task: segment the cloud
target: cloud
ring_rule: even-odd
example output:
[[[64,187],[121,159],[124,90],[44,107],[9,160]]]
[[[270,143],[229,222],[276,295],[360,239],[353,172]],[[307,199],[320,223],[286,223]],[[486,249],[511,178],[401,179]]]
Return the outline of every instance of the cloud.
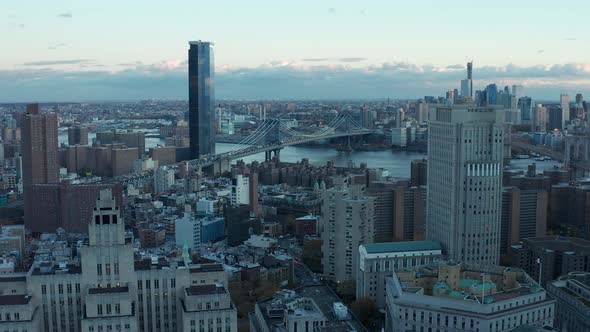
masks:
[[[465,74],[460,65],[435,65],[393,61],[374,65],[352,67],[345,63],[311,63],[299,61],[284,60],[253,67],[241,67],[223,66],[215,69],[216,97],[220,99],[312,99],[363,98],[418,98],[425,95],[442,95],[451,88],[458,87]],[[121,64],[109,70],[89,60],[40,61],[17,70],[0,70],[0,102],[15,102],[32,100],[51,101],[96,100],[127,100],[155,98],[187,99],[187,61],[174,59],[148,64],[138,61]],[[557,99],[561,92],[573,93],[590,89],[590,63],[567,63],[529,66],[511,65],[474,67],[474,73],[477,78],[474,82],[474,89],[481,89],[490,83],[496,83],[500,86],[515,84],[524,84],[526,94],[537,99]],[[63,64],[78,64],[77,70],[67,70]]]
[[[328,8],[328,13],[333,14],[337,13],[336,12],[336,9],[331,7],[332,8]]]
[[[15,27],[21,29],[23,29],[27,26],[23,23],[19,23],[21,24],[16,24],[14,25]]]
[[[320,62],[332,60],[332,58],[305,58],[307,59],[302,59],[302,61],[309,62]]]
[[[578,38],[569,37],[565,37],[567,38],[563,38],[563,40],[568,41],[576,41],[577,39]]]
[[[57,15],[57,17],[62,18],[71,18],[73,17],[71,13],[67,12],[63,12],[65,13],[61,13]]]
[[[545,50],[541,49],[536,52],[540,54],[541,54],[545,52]]]
[[[347,57],[343,58],[339,58],[338,61],[347,63],[360,62],[365,61],[368,59],[361,57]]]
[[[55,50],[59,48],[67,46],[67,44],[63,43],[59,43],[57,44],[51,45],[47,48],[50,50]]]
[[[71,60],[50,60],[42,61],[28,62],[21,64],[24,66],[54,66],[78,64],[89,63],[94,62],[94,60],[82,59],[75,59]]]

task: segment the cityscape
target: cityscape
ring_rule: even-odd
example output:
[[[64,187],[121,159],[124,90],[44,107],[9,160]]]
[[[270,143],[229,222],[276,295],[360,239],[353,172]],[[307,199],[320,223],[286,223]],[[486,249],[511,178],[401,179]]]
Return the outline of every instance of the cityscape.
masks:
[[[459,65],[391,63],[392,75],[408,82],[403,88],[374,73],[387,65],[369,64],[375,46],[370,39],[357,58],[343,52],[339,39],[323,40],[313,48],[313,32],[301,27],[300,36],[310,37],[306,56],[294,61],[254,66],[247,63],[262,53],[278,54],[285,40],[263,40],[272,50],[255,50],[259,36],[252,36],[251,54],[227,54],[243,43],[240,32],[230,39],[224,32],[227,26],[204,27],[210,18],[174,46],[178,59],[153,66],[134,60],[130,53],[104,51],[102,60],[84,59],[85,46],[53,40],[46,51],[53,58],[34,61],[11,48],[0,67],[0,332],[104,332],[115,331],[192,332],[319,332],[590,331],[590,135],[589,66],[569,57],[562,64],[540,65],[540,56],[555,57],[548,46],[528,56],[515,47],[513,64],[491,71],[495,51],[500,62],[511,48],[477,49],[478,40]],[[46,33],[86,34],[61,26],[82,17],[92,22],[96,7],[53,13],[35,13],[35,20],[27,21],[17,3],[6,18],[12,28],[7,44],[18,48],[36,23],[54,20]],[[323,35],[330,19],[355,13],[361,21],[375,14],[374,22],[396,29],[398,22],[379,21],[381,7],[369,7],[338,4],[310,14],[308,25],[326,21],[318,33]],[[144,20],[154,8],[138,10],[125,27],[112,12],[112,26],[88,36],[111,34],[115,45],[132,29],[153,29]],[[138,52],[171,52],[144,45],[151,38],[166,45],[181,38],[136,33]],[[188,20],[185,13],[166,19],[169,8],[162,9],[162,34]],[[228,9],[228,18],[257,26],[272,7],[244,19]],[[439,50],[433,39],[432,64],[464,49]],[[118,69],[99,69],[111,61],[129,57]],[[299,10],[284,4],[285,22]],[[524,77],[522,72],[543,67],[544,73]],[[560,42],[588,42],[570,34]],[[234,10],[253,15],[250,9],[236,4]],[[273,27],[291,37],[292,27]],[[120,14],[136,9],[121,3]],[[427,55],[416,48],[416,62]],[[325,56],[325,47],[334,49],[335,54]],[[559,69],[576,74],[560,76]],[[219,15],[216,3],[209,9]],[[99,44],[91,51],[102,54]]]

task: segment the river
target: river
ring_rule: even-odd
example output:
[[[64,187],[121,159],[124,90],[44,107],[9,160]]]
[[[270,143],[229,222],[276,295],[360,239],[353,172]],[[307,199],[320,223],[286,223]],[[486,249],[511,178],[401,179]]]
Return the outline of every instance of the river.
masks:
[[[280,153],[281,161],[288,162],[297,162],[304,158],[308,158],[311,164],[319,166],[324,165],[329,161],[334,161],[336,166],[347,166],[350,162],[354,163],[357,167],[364,162],[371,168],[382,168],[395,178],[410,178],[410,166],[411,160],[417,159],[428,158],[425,154],[414,152],[385,150],[381,151],[338,151],[332,148],[312,147],[290,146],[283,149]],[[511,168],[516,169],[526,169],[528,164],[536,163],[538,172],[542,172],[544,169],[559,165],[557,161],[537,161],[530,159],[513,159],[511,162]],[[216,153],[226,152],[235,148],[235,145],[230,143],[216,143]],[[156,138],[146,138],[146,150],[159,144],[163,145],[163,140]],[[248,163],[252,161],[264,161],[264,152],[243,158],[244,161]],[[59,143],[67,143],[67,131],[59,131]],[[89,133],[89,142],[97,135],[93,133]]]

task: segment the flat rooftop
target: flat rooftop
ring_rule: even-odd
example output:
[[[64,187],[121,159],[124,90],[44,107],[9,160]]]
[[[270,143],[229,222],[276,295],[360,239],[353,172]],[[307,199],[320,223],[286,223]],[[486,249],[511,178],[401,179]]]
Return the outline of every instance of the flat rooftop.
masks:
[[[125,293],[129,291],[129,290],[128,286],[123,286],[119,287],[111,287],[91,288],[88,290],[90,295],[91,294],[106,294]]]
[[[299,298],[303,297],[312,299],[318,308],[328,321],[324,326],[322,331],[336,332],[345,331],[359,331],[357,332],[367,331],[360,321],[352,315],[346,320],[338,320],[333,312],[333,304],[342,301],[328,286],[322,285],[313,285],[300,287],[293,290]],[[261,311],[266,324],[273,332],[275,326],[283,326],[283,316],[279,316],[268,317],[267,308],[273,304],[274,297],[257,303]]]
[[[222,294],[226,293],[226,291],[224,287],[215,285],[197,285],[199,286],[195,286],[187,287],[185,290],[187,295],[192,296],[206,295],[217,294]]]
[[[560,236],[544,236],[540,237],[526,238],[521,242],[526,245],[531,245],[537,247],[541,247],[555,251],[562,252],[587,252],[590,256],[590,241],[580,238]]]
[[[27,304],[31,301],[31,297],[27,295],[2,295],[4,296],[0,296],[0,305],[23,305]]]
[[[363,245],[368,254],[374,254],[394,252],[405,252],[418,251],[439,250],[443,250],[439,242],[433,241],[404,241],[400,242],[393,242],[377,243],[365,244]]]

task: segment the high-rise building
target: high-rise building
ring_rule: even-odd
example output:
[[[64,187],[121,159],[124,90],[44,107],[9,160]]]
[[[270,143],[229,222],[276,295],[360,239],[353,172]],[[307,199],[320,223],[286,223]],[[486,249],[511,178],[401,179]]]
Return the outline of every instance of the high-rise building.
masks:
[[[520,98],[524,97],[524,87],[521,85],[512,85],[512,96],[513,94],[516,98],[516,100],[520,99]]]
[[[460,95],[465,98],[469,97],[470,98],[474,97],[473,96],[472,73],[473,63],[468,61],[467,66],[467,78],[462,80],[461,79],[461,84]]]
[[[520,109],[521,113],[521,123],[526,124],[530,124],[531,122],[532,110],[534,104],[531,98],[529,97],[523,97],[518,99],[518,108]]]
[[[166,192],[174,184],[175,180],[175,171],[166,167],[160,167],[155,171],[154,176],[154,193],[159,193]]]
[[[567,94],[561,94],[560,97],[560,103],[562,111],[562,128],[565,128],[565,124],[570,121],[570,104],[569,95]]]
[[[510,250],[511,258],[511,265],[523,269],[542,285],[546,284],[562,275],[568,274],[570,272],[581,271],[590,272],[590,241],[578,238],[559,236],[544,236],[538,237],[525,238],[519,243],[512,245]]]
[[[250,178],[241,174],[238,174],[232,179],[232,183],[230,197],[232,206],[246,205],[250,205]]]
[[[68,145],[72,146],[73,145],[88,145],[88,127],[74,126],[68,128]]]
[[[324,276],[330,280],[339,281],[355,280],[357,262],[359,258],[358,251],[358,245],[373,242],[374,235],[373,226],[375,222],[374,210],[375,198],[364,196],[365,186],[356,182],[353,176],[336,179],[340,182],[333,188],[321,190],[323,200],[322,213],[320,220],[321,236],[323,241],[322,246]]]
[[[3,314],[2,329],[25,331],[167,331],[190,331],[199,325],[205,331],[237,332],[237,311],[231,302],[227,288],[228,275],[221,264],[192,264],[187,254],[182,260],[161,258],[153,260],[134,260],[134,249],[130,238],[125,235],[125,223],[121,216],[121,211],[109,189],[100,192],[89,226],[89,242],[79,247],[66,247],[68,253],[76,251],[75,257],[48,255],[37,259],[28,272],[0,275],[0,310]]]
[[[429,158],[428,165],[427,222],[426,228],[428,239],[440,242],[446,255],[452,260],[481,264],[495,264],[499,263],[501,198],[503,152],[503,112],[494,108],[478,107],[464,105],[452,107],[439,106],[431,113],[428,143]]]
[[[547,223],[548,191],[541,189],[522,189],[515,187],[504,187],[502,194],[501,241],[501,255],[507,255],[511,246],[524,238],[543,236],[546,234]]]
[[[195,159],[201,156],[215,153],[215,120],[214,77],[213,44],[209,42],[197,41],[191,41],[188,53],[189,79],[189,124],[190,146],[190,158]]]
[[[23,118],[22,139],[21,146],[23,165],[23,185],[25,210],[25,224],[29,229],[35,221],[30,216],[35,204],[31,196],[31,187],[36,184],[58,183],[60,166],[59,164],[58,141],[58,122],[56,113],[41,113],[38,104],[29,104]]]
[[[541,104],[536,104],[532,111],[531,122],[531,131],[535,131],[544,132],[547,130],[548,120],[548,112],[546,107]]]
[[[498,89],[496,84],[489,84],[486,88],[485,90],[486,94],[486,106],[492,105],[496,105],[497,101]]]

